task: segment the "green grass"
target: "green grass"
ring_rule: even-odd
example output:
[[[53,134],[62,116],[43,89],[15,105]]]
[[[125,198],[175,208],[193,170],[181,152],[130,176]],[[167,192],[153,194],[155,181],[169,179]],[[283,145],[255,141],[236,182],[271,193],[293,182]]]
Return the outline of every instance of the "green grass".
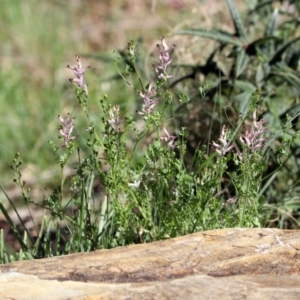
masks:
[[[2,61],[3,65],[0,76],[1,88],[0,99],[2,110],[1,127],[5,130],[1,131],[1,143],[8,151],[2,148],[1,152],[7,155],[13,154],[17,151],[21,152],[26,162],[35,164],[39,170],[44,170],[51,162],[48,155],[37,155],[46,152],[45,136],[53,133],[54,126],[53,118],[61,108],[61,102],[63,95],[63,83],[59,73],[63,66],[67,52],[66,43],[71,49],[76,44],[68,36],[67,25],[70,21],[58,7],[41,4],[37,1],[32,1],[31,5],[22,1],[3,1],[1,12],[1,25],[0,38],[3,52]],[[1,170],[7,168],[7,163],[2,161]],[[59,43],[60,39],[65,39],[66,44]]]

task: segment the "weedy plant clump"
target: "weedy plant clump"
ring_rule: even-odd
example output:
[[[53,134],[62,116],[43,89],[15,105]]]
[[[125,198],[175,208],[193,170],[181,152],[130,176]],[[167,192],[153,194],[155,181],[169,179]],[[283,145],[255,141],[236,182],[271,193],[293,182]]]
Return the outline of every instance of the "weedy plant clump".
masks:
[[[274,0],[268,1],[258,0],[248,2],[248,9],[242,13],[237,8],[234,0],[226,0],[231,23],[224,26],[218,24],[211,28],[206,28],[206,25],[200,24],[185,26],[177,30],[174,34],[188,39],[187,47],[189,55],[195,48],[194,59],[188,63],[183,62],[178,64],[178,77],[174,84],[179,85],[184,83],[187,91],[192,94],[203,82],[212,86],[200,105],[194,105],[189,118],[182,119],[180,125],[186,127],[189,133],[187,145],[190,155],[194,155],[199,140],[205,140],[209,142],[217,137],[218,129],[224,123],[230,127],[237,122],[238,116],[247,114],[254,90],[260,89],[261,97],[259,104],[258,118],[264,118],[269,129],[269,140],[266,141],[268,149],[265,158],[268,162],[268,167],[262,189],[268,207],[276,207],[268,223],[270,226],[288,229],[294,229],[299,228],[299,141],[292,144],[284,160],[278,160],[278,148],[284,149],[287,139],[292,139],[299,129],[299,105],[300,83],[299,60],[300,56],[299,47],[300,43],[299,30],[300,2],[292,0],[278,1]],[[205,61],[198,49],[209,49]],[[210,124],[206,129],[202,124],[206,122]],[[206,135],[207,129],[210,134]]]
[[[42,207],[46,212],[38,235],[34,240],[24,227],[24,235],[21,235],[1,203],[0,207],[21,245],[21,252],[11,253],[4,243],[3,232],[1,238],[0,261],[4,263],[14,260],[47,257],[58,255],[153,241],[170,238],[204,230],[231,227],[260,227],[265,225],[271,212],[264,205],[264,195],[263,184],[268,166],[270,143],[273,138],[264,119],[259,116],[258,103],[260,99],[260,89],[252,94],[247,111],[231,127],[223,126],[218,139],[208,144],[199,145],[191,164],[185,163],[187,131],[184,127],[176,129],[176,117],[174,113],[179,105],[189,105],[189,95],[173,93],[169,83],[173,78],[172,69],[174,45],[169,46],[164,37],[156,47],[158,52],[157,60],[152,65],[155,76],[152,82],[145,81],[140,74],[136,61],[139,51],[134,41],[128,44],[128,57],[130,64],[126,65],[125,72],[120,74],[133,89],[140,101],[139,106],[134,116],[124,116],[119,106],[111,104],[109,96],[104,95],[100,102],[102,110],[98,122],[103,123],[103,131],[98,131],[90,117],[88,85],[84,80],[84,75],[91,67],[82,68],[81,58],[77,56],[77,66],[67,66],[75,75],[70,81],[73,87],[76,100],[86,118],[86,129],[76,128],[76,116],[68,114],[57,116],[59,137],[59,141],[48,141],[56,158],[61,172],[60,184],[39,204],[33,199],[22,178],[20,156],[16,155],[12,167],[16,175],[15,181],[21,188],[24,201],[28,204],[33,203]],[[285,142],[276,153],[279,158],[282,154],[298,136],[287,135],[290,128],[288,121],[286,128]],[[79,134],[85,136],[87,151],[82,151],[77,143]],[[137,77],[137,86],[126,77],[126,73]],[[65,167],[71,167],[75,170],[72,176],[66,176]],[[198,95],[204,96],[207,89],[201,87]],[[117,56],[115,63],[118,69],[119,60]],[[129,138],[131,142],[129,147],[127,142]],[[14,203],[7,197],[14,208]],[[51,238],[53,231],[55,238]]]

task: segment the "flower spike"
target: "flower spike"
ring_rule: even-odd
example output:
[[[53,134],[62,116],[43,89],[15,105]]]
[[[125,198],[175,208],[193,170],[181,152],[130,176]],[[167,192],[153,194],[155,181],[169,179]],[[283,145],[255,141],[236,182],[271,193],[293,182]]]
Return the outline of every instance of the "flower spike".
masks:
[[[78,87],[83,89],[87,98],[88,94],[88,91],[87,86],[88,85],[84,84],[83,75],[91,66],[87,66],[87,67],[83,69],[82,66],[80,57],[77,55],[76,54],[77,66],[78,67],[72,67],[74,66],[67,65],[67,68],[72,69],[77,78],[70,78],[69,81],[76,84],[77,86]]]

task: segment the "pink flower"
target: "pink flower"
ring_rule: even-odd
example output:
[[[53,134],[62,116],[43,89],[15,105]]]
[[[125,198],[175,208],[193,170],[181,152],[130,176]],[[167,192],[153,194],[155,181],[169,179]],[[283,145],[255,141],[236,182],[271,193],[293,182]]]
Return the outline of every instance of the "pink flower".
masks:
[[[157,94],[157,90],[153,87],[152,86],[151,82],[149,85],[146,93],[139,92],[139,94],[142,98],[144,101],[143,108],[142,106],[142,111],[138,111],[136,112],[140,115],[148,115],[152,113],[154,108],[159,102],[161,100],[157,99],[151,99]]]
[[[123,123],[123,120],[120,120],[120,109],[119,105],[114,105],[109,109],[108,114],[109,112],[109,117],[108,122],[113,129],[115,133],[119,132],[121,130],[117,127],[122,123]]]
[[[227,140],[227,129],[225,125],[223,125],[221,134],[219,138],[218,139],[221,143],[222,144],[218,144],[213,141],[212,144],[212,146],[217,153],[221,156],[223,156],[228,152],[234,147],[233,145],[229,146]]]
[[[267,130],[264,126],[265,121],[266,120],[262,119],[259,121],[257,121],[256,111],[254,111],[253,114],[253,119],[252,124],[251,126],[247,126],[246,131],[244,135],[240,136],[240,140],[243,144],[248,146],[251,150],[253,153],[256,149],[260,149],[263,148],[263,143],[265,142],[266,138],[260,138],[261,135],[267,131]]]
[[[172,62],[173,58],[171,58],[169,52],[176,47],[173,44],[170,48],[167,44],[163,36],[161,39],[161,45],[159,44],[157,44],[157,46],[159,50],[159,63],[155,64],[153,64],[153,66],[157,74],[159,79],[165,79],[172,78],[172,76],[167,74],[167,69],[168,65]]]
[[[77,63],[77,67],[73,67],[69,65],[67,65],[67,68],[72,69],[75,74],[77,78],[70,78],[69,81],[73,83],[76,83],[78,88],[79,87],[82,88],[84,91],[86,96],[88,96],[88,91],[86,83],[85,85],[83,79],[83,74],[92,66],[87,66],[87,67],[83,69],[81,63],[80,57],[77,55],[76,54]]]
[[[74,140],[78,137],[78,135],[74,136],[71,136],[73,130],[75,125],[75,121],[74,123],[75,118],[70,119],[70,114],[68,113],[66,118],[65,119],[58,115],[57,118],[61,123],[62,124],[59,128],[59,132],[61,136],[61,137],[64,141],[64,145],[60,146],[61,147],[66,147],[68,148],[70,142]]]
[[[165,127],[163,127],[164,133],[165,131],[165,136],[160,138],[162,140],[166,142],[168,142],[168,147],[171,148],[176,148],[176,146],[175,142],[177,138],[176,136],[171,136],[168,131],[167,131]]]

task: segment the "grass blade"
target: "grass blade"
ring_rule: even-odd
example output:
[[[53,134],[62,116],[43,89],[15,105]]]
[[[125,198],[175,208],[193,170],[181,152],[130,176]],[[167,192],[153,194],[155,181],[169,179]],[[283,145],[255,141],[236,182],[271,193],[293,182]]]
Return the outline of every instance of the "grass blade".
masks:
[[[235,78],[238,78],[243,72],[247,66],[249,62],[249,57],[245,52],[243,49],[240,52],[239,50],[237,57],[235,65]]]
[[[273,65],[279,61],[284,53],[288,48],[294,44],[299,42],[300,40],[300,36],[299,36],[295,38],[282,45],[273,56],[270,60],[269,63],[271,65]]]
[[[5,217],[7,221],[14,233],[16,238],[21,246],[22,250],[23,249],[25,256],[26,254],[27,259],[32,259],[31,253],[30,255],[27,245],[24,242],[16,226],[10,217],[7,211],[1,202],[0,200],[0,209]],[[2,185],[0,183],[0,187],[7,198],[10,200]],[[24,229],[26,229],[25,227]],[[26,233],[26,230],[25,231]]]
[[[199,36],[209,38],[217,41],[221,43],[230,44],[232,44],[238,46],[242,46],[242,42],[234,37],[229,33],[223,31],[217,30],[212,30],[204,29],[198,28],[200,29],[190,29],[178,31],[173,34],[178,35],[186,35]]]
[[[277,2],[277,0],[266,0],[268,1],[264,1],[257,4],[250,12],[251,14],[256,13],[261,9],[265,7],[266,6],[272,5],[273,2]]]
[[[264,51],[271,42],[275,41],[279,41],[279,38],[278,38],[274,36],[269,36],[267,37],[259,38],[248,44],[246,50],[245,50],[248,55],[258,55],[258,51],[259,52],[265,57],[269,57],[271,55],[270,52],[271,51]],[[261,50],[258,48],[260,45]],[[265,52],[262,52],[263,51]]]
[[[273,13],[270,20],[269,21],[266,27],[264,35],[265,37],[274,36],[275,34],[275,30],[277,29],[278,13],[278,8],[276,8]]]
[[[244,41],[246,38],[246,36],[244,27],[239,13],[237,10],[237,9],[232,0],[227,0],[227,2],[231,15],[234,24],[235,30],[236,36],[237,36],[243,39]]]
[[[299,75],[291,69],[284,64],[282,63],[280,64],[276,64],[276,65],[272,67],[272,74],[283,78],[283,80],[287,82],[292,86],[300,90],[300,84]]]

